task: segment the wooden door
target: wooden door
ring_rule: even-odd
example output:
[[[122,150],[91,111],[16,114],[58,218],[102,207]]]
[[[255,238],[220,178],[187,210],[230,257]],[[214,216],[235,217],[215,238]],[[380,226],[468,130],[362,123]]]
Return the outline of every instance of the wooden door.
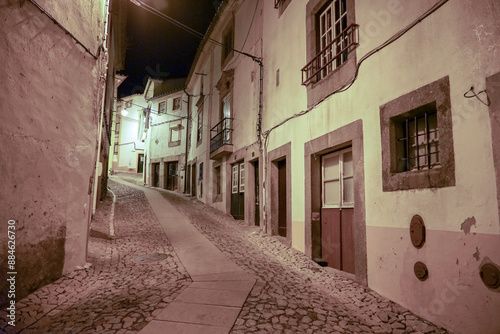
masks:
[[[176,162],[168,162],[166,165],[167,172],[166,183],[165,188],[173,191],[177,190],[178,186],[178,177],[177,173],[178,163]]]
[[[245,181],[245,175],[244,162],[238,163],[232,165],[231,182],[231,214],[235,219],[242,220],[244,219],[244,203]]]
[[[282,160],[278,162],[278,233],[280,236],[287,237],[287,205],[286,201],[287,193],[286,164],[286,160]]]
[[[260,207],[259,186],[259,162],[257,161],[253,163],[254,169],[254,185],[255,205],[255,224],[256,226],[260,226]]]
[[[160,171],[160,164],[158,163],[154,163],[153,166],[153,186],[155,187],[159,187]]]
[[[321,182],[322,188],[321,229],[321,239],[322,259],[328,263],[328,266],[351,273],[355,273],[355,261],[354,238],[353,224],[354,210],[354,187],[352,153],[352,149],[348,148],[322,157],[322,178]]]
[[[196,180],[196,163],[191,166],[191,196],[196,196],[197,185]]]
[[[144,161],[144,154],[139,154],[138,156],[138,160],[137,173],[143,173]]]

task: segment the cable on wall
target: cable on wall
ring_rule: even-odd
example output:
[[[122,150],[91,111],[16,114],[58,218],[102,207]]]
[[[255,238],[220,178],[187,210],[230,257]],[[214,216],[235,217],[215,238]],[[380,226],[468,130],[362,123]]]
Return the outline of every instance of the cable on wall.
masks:
[[[61,24],[49,13],[40,5],[34,0],[28,0],[50,19],[67,34],[78,44],[83,47],[85,51],[89,54],[96,60],[99,58],[100,52],[103,47],[101,44],[98,48],[97,56],[86,46],[67,29]]]
[[[362,63],[370,57],[394,42],[404,35],[410,30],[450,0],[441,0],[420,16],[404,28],[395,34],[383,43],[363,56],[358,62],[353,76],[348,83],[328,94],[310,107],[287,118],[263,133],[265,140],[265,146],[267,150],[267,143],[269,135],[273,130],[293,119],[304,115],[316,108],[320,104],[333,95],[348,90],[353,85],[357,78],[359,73],[359,69]]]

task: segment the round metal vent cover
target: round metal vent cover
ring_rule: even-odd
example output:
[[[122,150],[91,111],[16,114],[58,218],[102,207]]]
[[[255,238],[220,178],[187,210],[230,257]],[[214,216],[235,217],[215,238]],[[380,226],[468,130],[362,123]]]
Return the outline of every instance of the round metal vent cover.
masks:
[[[482,265],[480,269],[480,276],[483,282],[488,288],[495,289],[499,287],[500,287],[500,270],[494,265],[490,263],[485,263],[487,264]]]
[[[428,278],[428,270],[426,266],[423,262],[418,261],[418,262],[415,263],[414,268],[414,272],[416,276],[419,280],[424,281]]]
[[[163,253],[154,253],[152,254],[148,254],[139,256],[134,259],[136,262],[141,263],[148,263],[157,262],[165,259],[171,256]]]
[[[412,243],[414,247],[419,248],[420,248],[424,245],[425,241],[425,226],[423,220],[419,215],[416,215],[412,217],[410,224],[410,238]]]

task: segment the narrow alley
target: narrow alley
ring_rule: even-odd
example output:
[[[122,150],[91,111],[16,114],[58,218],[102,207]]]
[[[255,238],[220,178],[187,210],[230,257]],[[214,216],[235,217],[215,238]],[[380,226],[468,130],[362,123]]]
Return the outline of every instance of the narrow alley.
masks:
[[[140,183],[138,174],[122,173],[111,178],[109,186],[111,191],[100,207],[92,224],[89,246],[89,264],[41,288],[17,303],[20,322],[15,327],[7,326],[2,315],[1,331],[7,333],[194,333],[440,333],[446,332],[367,288],[361,286],[334,269],[321,267],[301,253],[286,246],[280,237],[266,235],[192,198],[168,191],[142,188],[150,194],[161,194],[169,211],[167,216],[159,216],[150,198],[136,184]],[[213,245],[219,250],[221,262],[228,261],[228,267],[215,268],[200,250]],[[240,305],[231,303],[235,296],[227,295],[225,299],[222,290],[244,293]],[[194,232],[182,233],[193,226],[200,232],[201,241],[192,246]],[[189,224],[172,232],[168,229],[177,223],[176,217],[184,218]],[[221,274],[213,275],[208,279],[201,279],[203,270],[220,270]],[[210,242],[200,246],[207,238]]]

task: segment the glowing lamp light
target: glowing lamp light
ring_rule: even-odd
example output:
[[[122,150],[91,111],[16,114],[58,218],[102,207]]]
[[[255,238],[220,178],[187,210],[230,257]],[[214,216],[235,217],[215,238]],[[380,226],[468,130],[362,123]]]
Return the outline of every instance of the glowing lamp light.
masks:
[[[123,116],[127,116],[128,115],[128,111],[125,109],[124,108],[121,112],[122,117]]]

